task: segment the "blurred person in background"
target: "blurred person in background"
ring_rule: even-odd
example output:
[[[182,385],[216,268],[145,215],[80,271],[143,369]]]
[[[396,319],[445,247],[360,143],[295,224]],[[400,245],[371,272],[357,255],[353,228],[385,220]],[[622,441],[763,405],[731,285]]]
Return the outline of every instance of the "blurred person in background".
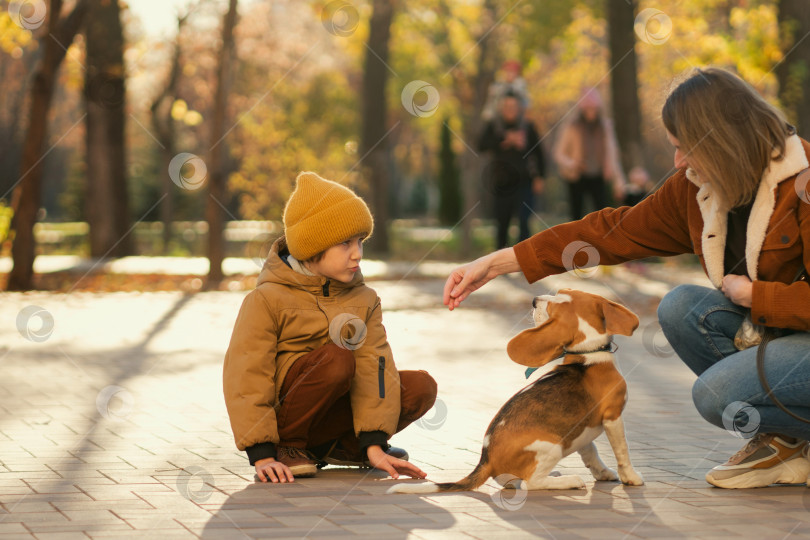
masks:
[[[494,198],[494,211],[496,223],[496,245],[498,249],[510,245],[508,235],[510,223],[517,213],[519,220],[519,242],[530,236],[528,222],[533,205],[534,193],[541,193],[543,189],[543,179],[545,172],[545,162],[538,132],[533,123],[525,117],[525,113],[518,95],[510,92],[501,97],[498,115],[486,125],[478,145],[480,152],[489,152],[491,160],[484,173],[486,182]]]
[[[613,187],[613,194],[616,201],[623,201],[625,182],[619,159],[617,142],[611,121],[605,116],[601,97],[597,89],[588,89],[583,93],[578,105],[578,112],[571,121],[564,125],[553,152],[553,156],[561,175],[567,181],[571,221],[581,219],[584,215],[584,200],[586,196],[590,198],[596,211],[607,206],[606,184],[610,182]]]

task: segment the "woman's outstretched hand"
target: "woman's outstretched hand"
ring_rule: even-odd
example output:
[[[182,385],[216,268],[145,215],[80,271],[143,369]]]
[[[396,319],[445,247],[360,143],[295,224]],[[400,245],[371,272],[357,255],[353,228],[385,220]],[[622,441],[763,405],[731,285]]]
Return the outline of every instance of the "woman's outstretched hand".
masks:
[[[513,248],[507,248],[482,257],[453,270],[445,283],[443,294],[443,302],[451,311],[457,307],[474,291],[478,289],[495,277],[499,275],[520,270]]]

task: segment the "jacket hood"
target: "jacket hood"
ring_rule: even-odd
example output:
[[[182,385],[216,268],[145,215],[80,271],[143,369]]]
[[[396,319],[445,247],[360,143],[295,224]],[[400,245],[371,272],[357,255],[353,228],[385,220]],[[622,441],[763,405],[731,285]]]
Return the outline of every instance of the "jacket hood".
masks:
[[[332,295],[346,289],[350,289],[365,283],[360,269],[356,272],[354,278],[348,283],[320,276],[307,276],[293,270],[282,258],[289,255],[285,236],[281,236],[272,245],[257,279],[257,287],[264,283],[274,283],[299,288],[310,292],[315,295],[324,296],[326,282],[329,282],[329,294]]]

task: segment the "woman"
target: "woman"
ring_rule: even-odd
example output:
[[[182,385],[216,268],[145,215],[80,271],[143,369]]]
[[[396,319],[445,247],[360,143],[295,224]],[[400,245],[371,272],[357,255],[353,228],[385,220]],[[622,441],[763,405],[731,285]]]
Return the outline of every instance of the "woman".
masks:
[[[581,220],[556,226],[510,248],[492,253],[453,271],[444,287],[444,302],[451,310],[491,279],[503,273],[522,271],[530,283],[585,263],[581,259],[563,260],[563,252],[572,241],[585,241],[600,253],[594,264],[616,264],[655,255],[697,254],[715,289],[686,285],[677,286],[663,298],[657,311],[662,328],[678,356],[699,376],[693,388],[693,400],[702,417],[718,427],[758,426],[757,434],[727,462],[707,472],[706,480],[717,487],[735,488],[767,486],[773,483],[805,483],[810,472],[810,426],[780,411],[764,393],[756,373],[756,347],[738,351],[733,341],[747,314],[757,324],[776,329],[777,337],[770,342],[765,358],[766,374],[777,398],[799,416],[810,416],[810,284],[793,279],[810,264],[810,199],[807,189],[809,144],[798,137],[782,115],[737,76],[718,68],[698,70],[671,93],[661,111],[668,138],[675,148],[676,172],[660,189],[634,207],[608,208],[590,214]],[[579,253],[590,265],[591,253]]]
[[[621,201],[623,197],[625,182],[618,155],[618,148],[612,123],[604,114],[602,102],[599,92],[595,89],[588,89],[583,94],[578,104],[578,113],[573,120],[564,126],[554,150],[554,159],[563,178],[567,181],[570,211],[572,220],[579,220],[584,216],[583,208],[585,195],[590,198],[596,210],[606,207],[606,184],[609,180],[613,185],[613,194],[616,201]]]

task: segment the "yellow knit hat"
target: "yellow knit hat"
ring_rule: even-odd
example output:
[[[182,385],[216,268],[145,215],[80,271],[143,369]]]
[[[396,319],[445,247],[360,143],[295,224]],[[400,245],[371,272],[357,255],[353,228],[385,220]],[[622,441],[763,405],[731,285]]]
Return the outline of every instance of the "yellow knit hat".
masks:
[[[373,217],[364,201],[349,189],[335,182],[327,180],[312,172],[301,172],[296,179],[296,186],[285,207],[283,218],[287,245],[291,255],[300,261],[307,260],[330,247],[338,244],[360,234],[371,235],[373,228]]]

